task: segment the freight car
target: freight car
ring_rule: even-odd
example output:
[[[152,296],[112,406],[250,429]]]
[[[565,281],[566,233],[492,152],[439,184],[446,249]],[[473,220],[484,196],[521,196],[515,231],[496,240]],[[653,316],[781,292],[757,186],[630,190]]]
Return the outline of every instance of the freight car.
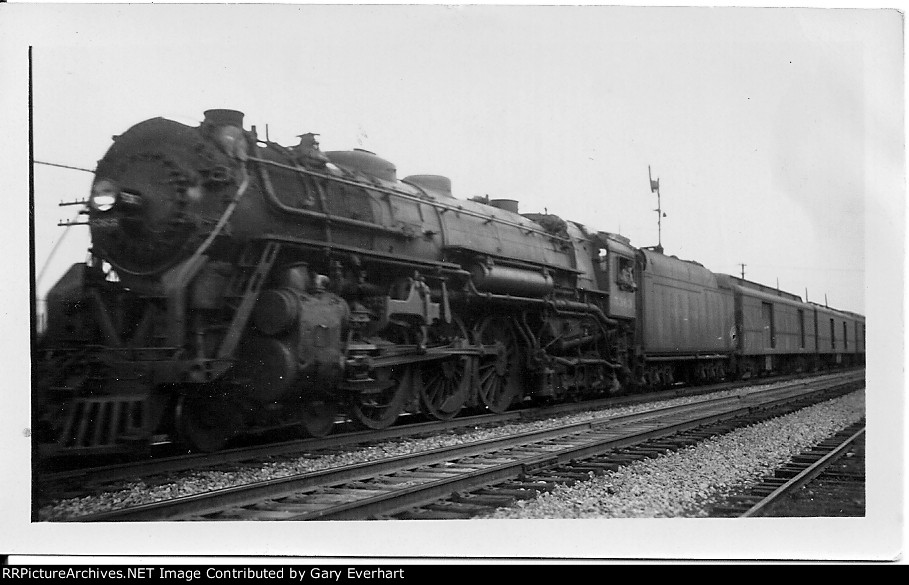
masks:
[[[323,152],[311,133],[292,148],[273,143],[244,128],[242,112],[211,109],[197,128],[154,117],[120,134],[98,165],[86,211],[92,242],[89,261],[73,266],[47,295],[47,327],[37,344],[35,371],[36,429],[44,451],[80,453],[119,451],[169,437],[202,451],[220,449],[234,433],[292,426],[316,437],[330,433],[337,420],[350,420],[370,430],[388,427],[404,412],[448,420],[467,408],[501,412],[525,400],[564,400],[777,369],[776,353],[759,362],[751,337],[765,334],[751,312],[772,304],[770,338],[789,341],[792,311],[813,317],[815,332],[804,326],[793,335],[815,340],[813,365],[859,361],[864,350],[864,322],[858,317],[770,293],[652,249],[635,249],[625,237],[593,230],[550,214],[520,214],[516,200],[455,199],[447,177],[418,174],[399,180],[394,164],[364,150]],[[855,333],[848,346],[841,332]]]
[[[739,376],[746,377],[768,372],[787,372],[812,371],[836,365],[854,366],[864,364],[864,318],[859,315],[846,313],[813,303],[806,303],[797,295],[728,275],[716,275],[723,287],[733,292],[735,304],[735,332],[737,336],[734,355],[734,369]]]

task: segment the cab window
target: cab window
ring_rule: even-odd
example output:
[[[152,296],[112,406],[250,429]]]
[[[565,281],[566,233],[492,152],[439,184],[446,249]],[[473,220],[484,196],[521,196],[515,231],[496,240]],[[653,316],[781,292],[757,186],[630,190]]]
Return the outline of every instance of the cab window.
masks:
[[[605,248],[601,248],[597,258],[594,259],[600,271],[604,273],[608,273],[608,252]]]
[[[634,279],[633,260],[628,258],[618,257],[616,281],[620,289],[628,291],[634,291],[637,287]]]

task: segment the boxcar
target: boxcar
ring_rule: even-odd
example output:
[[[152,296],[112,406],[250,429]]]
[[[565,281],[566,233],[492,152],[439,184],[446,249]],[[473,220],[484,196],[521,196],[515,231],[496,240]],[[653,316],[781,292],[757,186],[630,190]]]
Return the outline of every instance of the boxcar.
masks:
[[[717,275],[717,281],[733,290],[735,301],[735,318],[737,335],[736,350],[739,373],[744,375],[772,371],[802,371],[814,369],[817,339],[813,306],[803,302],[799,296],[729,275]]]
[[[841,311],[817,304],[812,303],[816,317],[816,327],[818,334],[818,343],[817,348],[819,363],[826,366],[835,365],[854,365],[863,363],[865,347],[865,325],[864,318],[853,313]]]
[[[854,351],[850,352],[850,353],[855,355],[856,364],[864,364],[865,346],[865,317],[856,313],[848,312],[843,313],[852,318],[854,331],[853,333],[855,341],[854,346]]]

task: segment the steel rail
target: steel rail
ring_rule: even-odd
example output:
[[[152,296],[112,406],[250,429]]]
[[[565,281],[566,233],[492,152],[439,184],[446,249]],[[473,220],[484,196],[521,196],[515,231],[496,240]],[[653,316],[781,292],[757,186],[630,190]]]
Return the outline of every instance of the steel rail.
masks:
[[[485,414],[459,417],[448,421],[432,421],[397,425],[379,431],[367,430],[348,432],[321,438],[308,438],[223,450],[216,453],[199,453],[84,468],[54,472],[37,471],[42,484],[49,485],[78,480],[84,483],[142,477],[258,459],[273,456],[291,455],[359,444],[483,425],[508,423],[556,415],[572,414],[578,412],[640,404],[649,401],[663,401],[734,389],[755,384],[753,380],[707,386],[687,387],[640,395],[603,398],[587,402],[550,405],[498,414]],[[829,379],[830,374],[809,380],[818,381]],[[792,384],[805,384],[797,378]],[[764,390],[758,389],[741,396]]]
[[[364,519],[382,514],[392,514],[432,502],[458,491],[464,491],[499,482],[547,467],[600,454],[608,451],[638,444],[642,442],[669,436],[707,424],[734,417],[750,411],[749,407],[740,407],[707,416],[700,416],[673,424],[635,430],[630,433],[622,434],[617,438],[602,436],[578,446],[497,465],[489,468],[458,475],[452,478],[436,480],[424,485],[418,485],[378,496],[292,517],[286,520],[351,520]]]
[[[320,510],[317,515],[303,514],[298,519],[358,517],[410,506],[419,499],[436,499],[437,489],[451,490],[472,482],[491,482],[501,473],[514,474],[516,469],[525,471],[672,434],[718,420],[746,414],[764,405],[749,399],[744,401],[737,397],[724,397],[716,400],[707,400],[634,415],[589,421],[562,427],[436,449],[419,453],[282,478],[108,512],[74,518],[70,520],[96,522],[168,520],[202,516],[323,487],[365,480],[421,466],[437,464],[544,441],[571,436],[608,426],[608,434],[576,446],[528,458],[490,470],[488,474],[470,474],[472,479],[458,478],[422,487],[429,491],[422,492],[415,487],[395,491],[391,494],[360,500],[359,507],[351,503],[336,507],[334,511]],[[768,401],[789,401],[794,393],[807,394],[828,391],[832,385],[819,382],[810,388],[787,388],[763,397]],[[624,429],[620,426],[644,421],[644,430]],[[659,423],[660,419],[675,418],[669,425]],[[679,422],[676,418],[687,412],[688,417]],[[855,382],[844,382],[834,387],[847,385]],[[709,407],[709,413],[696,414]]]
[[[381,515],[391,515],[415,507],[428,504],[456,492],[465,491],[500,482],[542,469],[661,438],[746,414],[754,410],[754,406],[741,406],[730,410],[700,415],[680,422],[637,430],[621,435],[617,438],[601,437],[581,445],[510,462],[444,479],[438,479],[423,485],[419,485],[376,496],[290,517],[284,520],[360,520]],[[792,397],[785,395],[768,401],[763,406],[787,401]],[[720,399],[710,406],[718,406],[729,399]],[[802,394],[811,394],[828,389],[815,389]]]
[[[594,420],[550,429],[534,431],[430,450],[415,454],[403,455],[372,462],[354,464],[332,469],[295,475],[262,482],[178,498],[174,500],[143,505],[121,510],[74,518],[79,521],[158,520],[214,512],[229,506],[248,505],[264,498],[271,498],[301,490],[342,482],[369,478],[403,469],[483,454],[492,450],[505,449],[585,431],[597,426],[612,423],[622,425],[704,407],[704,401],[635,414]],[[714,402],[736,402],[737,397],[725,397]]]
[[[739,516],[742,518],[763,516],[770,508],[776,502],[782,497],[790,493],[809,482],[825,471],[828,467],[842,456],[856,440],[863,436],[865,432],[865,425],[862,428],[841,442],[836,448],[776,489]]]

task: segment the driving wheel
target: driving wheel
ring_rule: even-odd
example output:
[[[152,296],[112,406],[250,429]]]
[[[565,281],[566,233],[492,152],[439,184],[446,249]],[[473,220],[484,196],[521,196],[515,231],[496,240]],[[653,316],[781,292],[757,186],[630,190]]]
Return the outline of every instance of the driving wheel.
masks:
[[[392,424],[403,410],[408,401],[411,391],[411,368],[407,366],[395,366],[376,369],[373,373],[375,381],[352,398],[351,413],[354,422],[367,429],[377,430],[386,428]]]
[[[449,420],[455,417],[465,405],[469,397],[470,385],[471,357],[464,355],[455,355],[445,359],[435,360],[416,364],[414,370],[414,384],[417,389],[422,410],[431,417],[440,420]],[[427,349],[455,349],[464,347],[469,344],[467,330],[460,318],[453,317],[451,323],[442,322],[430,328],[427,343]]]
[[[234,436],[241,426],[240,416],[233,402],[224,398],[195,395],[183,395],[178,400],[175,415],[175,425],[179,440],[193,451],[202,452],[213,452],[222,449],[229,439]]]
[[[479,399],[491,412],[498,413],[505,412],[521,392],[520,353],[517,335],[509,319],[499,316],[489,316],[480,323],[476,331],[476,342],[485,347],[495,347],[495,354],[482,356],[479,366]]]

